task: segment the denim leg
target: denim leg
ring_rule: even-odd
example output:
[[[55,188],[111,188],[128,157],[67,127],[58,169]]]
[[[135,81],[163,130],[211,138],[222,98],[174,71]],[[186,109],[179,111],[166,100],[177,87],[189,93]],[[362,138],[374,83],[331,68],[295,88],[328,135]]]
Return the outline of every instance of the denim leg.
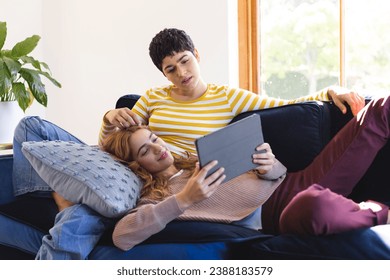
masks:
[[[101,216],[89,208],[85,205],[78,204],[65,209],[56,215],[55,224],[49,231],[49,235],[45,235],[42,241],[42,245],[38,252],[36,259],[85,259],[101,237],[106,227],[108,219]],[[35,196],[51,197],[51,189],[40,177],[32,167],[21,151],[22,143],[28,141],[58,140],[69,141],[73,141],[79,143],[84,143],[71,134],[52,123],[33,116],[22,119],[16,128],[14,133],[13,152],[14,161],[13,168],[13,183],[15,195],[20,195],[28,193]]]
[[[39,250],[36,257],[37,260],[75,260],[86,259],[95,246],[106,229],[113,223],[112,219],[105,218],[85,205],[81,204],[76,204],[63,210],[57,214],[55,224],[49,231],[49,235],[44,235],[42,245]]]
[[[60,140],[67,141],[72,141],[81,143],[83,142],[66,131],[55,125],[38,117],[30,116],[22,119],[19,123],[15,130],[13,145],[13,184],[15,197],[16,196],[30,192],[41,191],[51,191],[50,187],[42,180],[32,167],[21,151],[22,143],[26,141]],[[39,194],[43,194],[40,192],[36,193]]]

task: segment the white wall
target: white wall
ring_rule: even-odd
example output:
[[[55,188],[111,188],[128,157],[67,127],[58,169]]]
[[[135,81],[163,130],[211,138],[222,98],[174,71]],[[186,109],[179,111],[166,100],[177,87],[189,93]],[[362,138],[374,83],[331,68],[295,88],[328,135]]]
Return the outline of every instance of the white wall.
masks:
[[[0,0],[0,21],[6,20],[10,33],[17,33],[8,38],[14,42],[15,37],[22,39],[33,34],[41,35],[42,39],[37,49],[32,55],[48,63],[55,78],[61,82],[63,86],[60,90],[47,82],[46,86],[49,96],[48,107],[42,110],[40,105],[28,110],[27,114],[38,114],[66,129],[90,144],[96,144],[97,136],[103,114],[114,105],[117,98],[126,93],[143,93],[147,88],[169,83],[151,61],[148,55],[148,45],[153,36],[165,27],[174,27],[184,29],[193,39],[201,55],[202,75],[206,82],[212,82],[236,86],[238,82],[237,51],[237,25],[236,0],[200,0],[196,1],[184,0],[113,0],[109,1],[95,0]]]

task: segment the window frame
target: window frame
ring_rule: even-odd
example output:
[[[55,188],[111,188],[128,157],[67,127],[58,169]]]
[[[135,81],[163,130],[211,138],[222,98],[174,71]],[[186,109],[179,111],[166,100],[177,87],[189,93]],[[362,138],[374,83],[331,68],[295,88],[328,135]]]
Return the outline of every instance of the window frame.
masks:
[[[260,71],[258,71],[260,64],[259,45],[258,18],[258,0],[238,0],[238,44],[239,56],[238,54],[239,62],[239,86],[244,89],[257,93],[261,93],[259,91]]]

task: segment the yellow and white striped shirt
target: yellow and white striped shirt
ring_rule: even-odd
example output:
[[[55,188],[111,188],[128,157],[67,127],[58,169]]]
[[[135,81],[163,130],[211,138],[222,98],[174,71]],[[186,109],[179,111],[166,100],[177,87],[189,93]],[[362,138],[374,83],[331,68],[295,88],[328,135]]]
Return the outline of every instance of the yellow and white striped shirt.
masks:
[[[195,140],[198,138],[223,127],[230,123],[232,119],[240,113],[260,109],[282,106],[288,104],[312,100],[329,101],[326,89],[312,95],[305,96],[294,100],[285,100],[256,94],[246,90],[224,86],[220,86],[212,84],[208,84],[207,90],[202,96],[197,99],[189,101],[179,101],[171,97],[171,91],[174,85],[150,89],[141,97],[132,109],[150,128],[155,134],[165,141],[172,152],[179,154],[183,154],[187,151],[196,155]],[[112,127],[102,127],[101,138],[111,132]]]

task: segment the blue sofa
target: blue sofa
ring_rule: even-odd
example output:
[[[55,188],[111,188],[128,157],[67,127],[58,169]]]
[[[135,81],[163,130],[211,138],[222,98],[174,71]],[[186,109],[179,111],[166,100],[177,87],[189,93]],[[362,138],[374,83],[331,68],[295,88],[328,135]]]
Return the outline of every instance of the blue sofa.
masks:
[[[386,225],[347,232],[340,234],[321,237],[305,237],[290,235],[267,235],[260,232],[231,225],[202,222],[183,222],[173,221],[161,232],[128,251],[122,251],[113,246],[111,239],[111,229],[106,232],[90,255],[88,259],[112,259],[116,260],[129,259],[141,260],[146,259],[183,259],[187,260],[198,259],[368,259],[390,259],[390,225]],[[276,156],[291,171],[299,170],[307,166],[339,129],[351,118],[351,114],[344,115],[331,103],[308,102],[258,111],[261,116],[265,141],[270,143]],[[44,199],[32,202],[28,199],[14,197],[12,190],[12,155],[2,155],[0,159],[0,259],[33,259],[40,245],[43,235],[47,233],[53,222],[57,210],[52,200]],[[390,192],[383,184],[388,181],[385,177],[390,165],[390,145],[387,144],[365,176],[361,180],[350,197],[357,201],[373,199],[390,204]],[[118,100],[116,107],[132,107],[139,95],[125,95]],[[245,113],[236,117],[233,121],[243,118],[250,113]]]

